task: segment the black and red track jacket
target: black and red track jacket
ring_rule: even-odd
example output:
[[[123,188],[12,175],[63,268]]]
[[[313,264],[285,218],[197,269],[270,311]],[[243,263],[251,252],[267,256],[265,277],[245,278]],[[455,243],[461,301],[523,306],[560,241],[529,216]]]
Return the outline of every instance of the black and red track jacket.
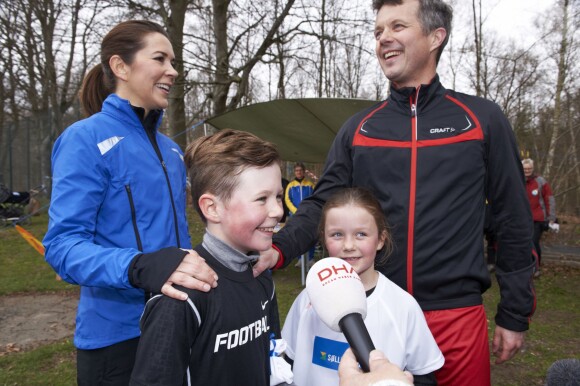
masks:
[[[535,306],[535,298],[531,279],[534,265],[532,254],[532,219],[526,193],[522,168],[514,135],[508,120],[497,105],[491,101],[445,89],[436,75],[431,84],[417,88],[391,89],[389,99],[354,115],[341,128],[329,152],[324,171],[313,195],[301,203],[299,210],[274,238],[274,247],[281,252],[282,258],[277,267],[284,266],[316,243],[317,227],[322,207],[327,198],[339,188],[357,186],[370,189],[380,201],[395,240],[395,249],[385,266],[376,268],[413,295],[425,311],[457,308],[482,304],[482,293],[491,285],[483,254],[483,224],[486,198],[491,204],[499,238],[496,275],[502,292],[496,320],[496,324],[513,331],[526,331]]]

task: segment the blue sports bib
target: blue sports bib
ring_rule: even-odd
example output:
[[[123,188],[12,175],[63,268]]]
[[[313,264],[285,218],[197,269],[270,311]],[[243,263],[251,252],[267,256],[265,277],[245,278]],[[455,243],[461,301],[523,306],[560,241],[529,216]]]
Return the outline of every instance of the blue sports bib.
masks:
[[[330,369],[337,370],[342,356],[349,347],[348,343],[336,341],[316,336],[314,340],[312,359],[312,363]]]

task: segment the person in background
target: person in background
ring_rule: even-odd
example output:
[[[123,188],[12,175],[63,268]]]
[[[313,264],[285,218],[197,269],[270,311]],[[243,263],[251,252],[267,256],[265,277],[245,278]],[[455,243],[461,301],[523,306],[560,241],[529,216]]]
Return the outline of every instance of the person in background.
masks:
[[[421,309],[414,298],[374,268],[387,263],[388,254],[392,248],[388,227],[380,205],[371,192],[362,188],[345,188],[328,199],[323,208],[319,232],[320,240],[330,256],[341,258],[352,266],[360,278],[367,295],[367,312],[364,322],[375,347],[383,352],[392,364],[413,373],[416,383],[423,385],[436,385],[434,372],[443,365],[444,359],[428,327]],[[287,341],[286,355],[293,363],[294,382],[299,385],[329,385],[338,383],[338,363],[327,358],[340,358],[348,347],[344,334],[332,330],[324,324],[312,306],[307,291],[303,290],[297,297],[289,311],[281,335]],[[323,357],[320,352],[327,353]]]
[[[378,268],[385,276],[414,296],[422,309],[430,329],[445,358],[445,365],[435,373],[439,385],[490,386],[488,326],[482,295],[492,284],[483,255],[482,240],[486,198],[490,203],[498,238],[496,273],[501,295],[495,318],[492,347],[498,365],[512,358],[522,347],[535,303],[533,286],[532,223],[530,208],[526,201],[525,183],[517,145],[512,128],[498,105],[490,101],[444,88],[437,74],[437,64],[451,32],[452,9],[444,0],[373,0],[373,8],[376,12],[374,35],[378,63],[390,82],[389,99],[356,114],[345,122],[329,150],[324,170],[312,196],[302,202],[297,212],[273,238],[273,249],[262,254],[254,269],[256,275],[264,269],[284,267],[315,244],[322,206],[339,189],[356,186],[367,188],[375,194],[391,224],[395,247],[387,264]]]
[[[160,25],[149,21],[131,20],[116,25],[103,39],[101,46],[101,62],[85,76],[80,98],[83,109],[88,117],[69,126],[55,142],[52,154],[52,190],[48,230],[43,241],[46,250],[45,259],[64,281],[80,286],[80,299],[77,312],[74,342],[77,349],[77,381],[79,385],[128,385],[140,334],[139,320],[150,292],[162,292],[185,301],[187,295],[171,286],[176,283],[197,290],[208,291],[217,285],[217,275],[200,257],[187,251],[191,246],[185,209],[186,176],[182,153],[178,145],[158,131],[177,72],[174,68],[174,53],[166,32]]]
[[[224,129],[211,136],[199,138],[187,147],[185,158],[190,178],[194,207],[207,228],[202,241],[195,249],[220,276],[220,286],[207,293],[184,289],[189,295],[188,303],[160,295],[149,300],[141,319],[142,332],[130,385],[201,385],[223,386],[236,385],[269,386],[269,362],[270,334],[279,337],[279,332],[273,332],[271,327],[280,323],[273,320],[274,308],[274,284],[268,270],[254,279],[251,265],[259,256],[259,252],[270,248],[272,235],[283,213],[280,162],[278,151],[274,145],[246,132]]]
[[[288,184],[285,190],[285,197],[284,201],[289,211],[289,217],[296,213],[301,202],[305,199],[312,195],[315,186],[313,182],[308,179],[305,174],[305,165],[298,161],[294,166],[294,174],[295,178]],[[315,252],[315,248],[314,246],[308,250],[308,264],[312,266]],[[297,268],[301,263],[300,259],[296,264]]]
[[[533,276],[539,277],[541,273],[540,269],[541,265],[541,259],[542,255],[540,242],[543,232],[553,226],[556,220],[555,209],[556,211],[555,200],[551,188],[545,178],[534,173],[534,160],[527,158],[521,161],[526,179],[526,188],[533,219],[533,243],[536,250],[537,256],[536,270]]]

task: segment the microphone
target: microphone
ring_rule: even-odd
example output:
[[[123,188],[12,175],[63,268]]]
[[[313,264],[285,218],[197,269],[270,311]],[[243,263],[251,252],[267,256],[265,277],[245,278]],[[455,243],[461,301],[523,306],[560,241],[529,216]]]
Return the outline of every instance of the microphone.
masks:
[[[364,287],[358,275],[350,264],[340,258],[328,257],[317,262],[310,268],[306,280],[306,289],[312,305],[320,318],[332,330],[343,333],[363,371],[369,373],[369,354],[375,348],[364,322],[367,312],[367,305]]]
[[[546,386],[578,385],[580,380],[580,360],[573,358],[561,359],[556,361],[548,368],[545,383]]]

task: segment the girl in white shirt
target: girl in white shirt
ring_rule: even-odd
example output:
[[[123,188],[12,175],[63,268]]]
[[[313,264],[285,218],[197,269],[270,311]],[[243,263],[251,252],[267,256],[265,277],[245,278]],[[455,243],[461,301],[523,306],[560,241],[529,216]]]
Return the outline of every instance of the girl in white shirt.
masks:
[[[375,269],[375,265],[385,264],[392,245],[386,221],[379,203],[370,191],[360,188],[348,188],[338,192],[326,202],[323,208],[319,229],[320,238],[329,256],[341,258],[353,266],[364,286],[367,296],[367,313],[365,324],[376,348],[384,353],[389,361],[414,375],[415,385],[436,385],[434,371],[443,366],[444,358],[427,325],[423,313],[415,299]],[[307,293],[304,289],[294,302],[287,316],[281,335],[288,343],[286,354],[289,360],[293,362],[294,383],[298,386],[339,385],[339,380],[337,371],[340,360],[348,345],[343,334],[333,331],[322,322],[311,305]]]

